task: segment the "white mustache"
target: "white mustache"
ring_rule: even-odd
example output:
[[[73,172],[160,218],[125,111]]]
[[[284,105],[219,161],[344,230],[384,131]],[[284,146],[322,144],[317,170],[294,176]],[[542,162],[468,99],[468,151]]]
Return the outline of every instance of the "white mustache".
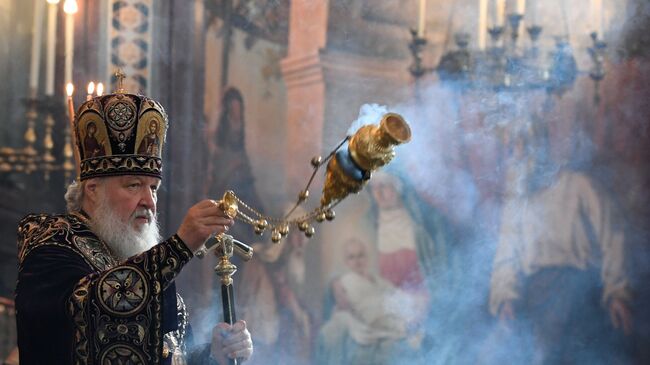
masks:
[[[132,221],[138,218],[147,218],[150,223],[153,219],[153,213],[150,209],[144,208],[138,208],[131,216],[131,221]]]

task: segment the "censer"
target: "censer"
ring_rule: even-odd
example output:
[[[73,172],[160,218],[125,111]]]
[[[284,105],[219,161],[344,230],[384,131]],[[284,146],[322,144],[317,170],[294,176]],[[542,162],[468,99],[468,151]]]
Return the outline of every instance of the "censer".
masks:
[[[238,198],[233,191],[226,191],[219,203],[220,208],[230,217],[251,226],[259,236],[270,230],[272,243],[278,243],[293,229],[299,229],[309,238],[315,234],[314,222],[332,221],[335,216],[333,208],[351,193],[358,193],[370,179],[373,171],[390,162],[395,156],[394,146],[408,142],[411,137],[410,127],[401,115],[394,113],[388,113],[383,115],[378,125],[365,125],[351,136],[347,136],[327,157],[316,156],[310,161],[314,171],[304,189],[299,193],[297,201],[291,210],[282,218],[274,218],[261,213]],[[230,261],[231,255],[236,254],[246,261],[253,257],[253,248],[226,234],[221,234],[209,239],[196,254],[200,258],[204,257],[207,251],[214,248],[219,259],[214,271],[220,278],[224,321],[232,325],[236,320],[235,315],[232,275],[238,270]],[[309,188],[316,174],[323,165],[326,165],[325,179],[319,206],[308,213],[295,217],[290,217],[296,208],[309,198]],[[229,363],[238,364],[235,359]]]

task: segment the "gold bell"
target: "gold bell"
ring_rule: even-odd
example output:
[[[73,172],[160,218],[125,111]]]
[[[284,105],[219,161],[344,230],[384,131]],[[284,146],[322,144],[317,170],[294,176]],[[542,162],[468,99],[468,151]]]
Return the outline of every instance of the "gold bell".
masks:
[[[315,231],[314,227],[311,227],[311,226],[307,228],[304,233],[307,238],[311,238],[314,235]]]
[[[335,217],[335,212],[333,210],[329,209],[325,212],[325,217],[328,221],[332,221]]]
[[[310,227],[308,222],[306,221],[304,221],[300,223],[299,226],[300,231],[302,231],[304,232]]]
[[[315,219],[316,219],[317,222],[323,222],[326,218],[326,213],[321,211],[317,214]]]
[[[279,233],[283,236],[284,236],[288,235],[289,231],[289,225],[287,224],[283,224],[283,225],[279,227]]]
[[[282,236],[280,232],[276,229],[272,230],[271,239],[273,243],[277,243],[281,240]]]
[[[311,165],[316,168],[317,167],[322,163],[322,157],[320,156],[314,156],[311,161]]]
[[[299,193],[299,200],[302,201],[306,200],[309,196],[309,192],[308,190],[304,190]]]

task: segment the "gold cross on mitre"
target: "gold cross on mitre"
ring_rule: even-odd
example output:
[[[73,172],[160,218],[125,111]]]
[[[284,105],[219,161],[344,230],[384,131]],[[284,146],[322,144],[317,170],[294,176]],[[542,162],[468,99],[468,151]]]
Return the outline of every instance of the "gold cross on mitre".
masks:
[[[116,77],[117,81],[117,88],[116,93],[124,93],[123,82],[126,77],[126,76],[122,70],[118,68],[114,75]]]

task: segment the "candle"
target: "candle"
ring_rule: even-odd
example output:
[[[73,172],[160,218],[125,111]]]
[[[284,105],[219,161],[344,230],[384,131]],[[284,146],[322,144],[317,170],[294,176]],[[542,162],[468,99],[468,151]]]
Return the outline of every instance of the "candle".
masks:
[[[59,0],[48,0],[48,6],[47,35],[48,34],[46,52],[46,77],[45,94],[51,97],[54,93],[54,83],[55,61],[57,18],[57,13]]]
[[[504,26],[505,8],[505,0],[495,0],[494,15],[495,13],[495,25],[498,26]]]
[[[68,110],[70,127],[70,133],[72,148],[76,163],[76,177],[78,181],[80,174],[80,167],[79,163],[80,159],[79,151],[77,145],[74,123],[75,116],[74,105],[72,96],[74,91],[74,87],[72,83],[67,83],[66,88],[68,106]]]
[[[72,74],[74,50],[74,15],[78,10],[78,8],[76,0],[65,0],[64,5],[64,12],[66,13],[65,32],[65,37],[64,80],[67,82],[72,82]]]
[[[603,13],[602,4],[602,0],[591,0],[591,11],[592,25],[593,29],[597,32],[599,37],[602,37],[603,28],[602,27],[602,22],[603,18],[602,11]]]
[[[479,12],[478,31],[477,38],[478,42],[478,46],[481,50],[485,49],[486,39],[487,24],[487,20],[488,0],[479,0]]]
[[[74,108],[72,96],[74,91],[74,85],[71,83],[67,83],[66,86],[66,90],[68,106],[68,112],[71,122],[73,121],[74,117]]]
[[[524,0],[517,0],[516,13],[521,15],[525,14],[526,1]]]
[[[44,8],[44,2],[41,0],[37,0],[34,4],[34,21],[32,29],[32,41],[30,71],[29,84],[31,97],[35,97],[37,93],[38,89],[39,74],[40,58],[41,44],[42,28]]]
[[[96,94],[97,96],[101,96],[103,95],[104,87],[103,82],[102,84],[101,82],[97,84],[96,89]]]
[[[533,1],[528,7],[528,16],[529,20],[527,21],[532,25],[537,25],[537,11],[538,1]]]
[[[426,12],[426,0],[420,0],[419,5],[419,13],[418,24],[417,33],[418,37],[423,38],[425,34]]]
[[[89,82],[87,89],[87,94],[86,99],[87,101],[92,99],[92,96],[94,92],[95,88],[95,83],[91,81],[92,82]]]

